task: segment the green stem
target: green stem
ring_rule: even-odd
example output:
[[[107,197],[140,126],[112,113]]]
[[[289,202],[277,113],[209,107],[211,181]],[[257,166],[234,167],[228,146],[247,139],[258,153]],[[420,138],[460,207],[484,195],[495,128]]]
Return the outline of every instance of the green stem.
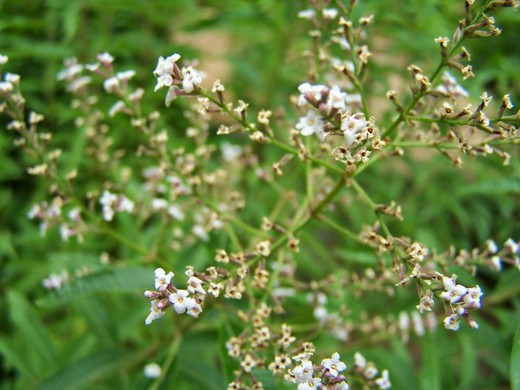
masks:
[[[161,376],[154,381],[147,390],[155,390],[159,388],[159,387],[166,377],[168,372],[176,357],[179,350],[182,339],[180,332],[177,330],[174,335],[174,338],[172,342],[168,351],[168,354],[162,368],[162,372]]]
[[[355,233],[345,228],[330,218],[322,214],[319,217],[320,220],[338,232],[349,238],[354,241],[355,241],[364,245],[366,245],[365,241],[362,239]]]
[[[415,107],[422,97],[426,94],[427,90],[419,92],[414,96],[412,100],[403,110],[386,131],[383,132],[382,137],[383,138],[390,136],[397,128],[407,117],[410,111]],[[461,46],[465,39],[463,34],[460,39],[456,42],[450,50],[446,57],[443,57],[432,74],[429,78],[429,80],[432,84],[438,76],[443,68],[447,66],[449,60],[453,55]],[[479,12],[477,16],[476,15],[471,24],[476,23],[482,16],[483,12]]]

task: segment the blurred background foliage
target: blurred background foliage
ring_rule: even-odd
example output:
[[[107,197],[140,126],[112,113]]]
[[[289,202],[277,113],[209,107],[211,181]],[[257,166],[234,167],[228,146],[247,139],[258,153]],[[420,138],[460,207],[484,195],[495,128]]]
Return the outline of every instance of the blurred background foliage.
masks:
[[[142,325],[149,303],[141,298],[142,290],[151,287],[153,266],[106,269],[98,261],[100,251],[109,250],[122,260],[136,255],[107,238],[87,238],[85,245],[62,243],[55,230],[41,238],[36,225],[25,217],[31,205],[46,196],[47,187],[25,173],[27,160],[12,144],[11,134],[0,132],[0,290],[0,335],[0,389],[70,389],[147,388],[151,382],[142,375],[142,366],[151,360],[162,362],[177,354],[162,388],[189,389],[200,388],[223,389],[236,365],[228,360],[223,345],[237,324],[222,306],[207,311],[205,323],[193,325],[191,319],[169,316],[147,328]],[[74,56],[84,63],[94,62],[97,53],[108,51],[116,58],[117,69],[136,69],[136,84],[146,89],[145,109],[161,108],[164,94],[153,94],[153,72],[158,56],[179,52],[186,58],[199,58],[209,80],[220,77],[232,95],[250,102],[252,107],[288,110],[292,118],[288,97],[305,78],[305,62],[300,54],[311,42],[307,34],[308,25],[295,15],[308,4],[301,0],[127,0],[0,0],[0,52],[9,55],[8,71],[22,74],[22,86],[29,109],[45,114],[44,126],[73,159],[81,149],[70,101],[56,78],[65,58]],[[419,151],[407,155],[401,163],[376,164],[358,179],[379,204],[396,199],[402,204],[405,221],[391,225],[392,231],[411,236],[440,251],[453,244],[460,249],[470,249],[491,238],[502,244],[509,236],[520,239],[520,169],[518,149],[511,149],[513,163],[505,168],[497,157],[475,160],[466,157],[463,171],[455,169],[443,157]],[[396,339],[385,342],[384,346],[348,345],[340,348],[345,357],[362,348],[367,357],[390,369],[395,389],[449,389],[508,388],[509,352],[513,335],[520,320],[519,279],[515,269],[499,275],[483,272],[478,282],[485,288],[494,288],[496,306],[482,320],[478,333],[466,329],[456,334],[440,329],[406,347]],[[413,62],[430,74],[438,60],[434,36],[451,36],[463,12],[463,0],[414,0],[409,1],[361,0],[355,16],[376,15],[368,40],[375,56],[369,74],[375,93],[383,96],[392,83],[391,74],[399,75],[398,80],[407,80],[406,65]],[[475,98],[484,90],[497,97],[511,92],[513,102],[520,102],[520,13],[500,12],[497,25],[504,27],[504,34],[491,40],[468,42],[477,78],[463,84]],[[341,268],[342,262],[358,262],[361,268],[374,259],[366,250],[322,231],[317,222],[304,234],[300,268],[308,277],[327,276],[314,259],[325,257]],[[84,266],[100,269],[94,284],[81,281],[57,297],[49,296],[40,281],[52,271],[75,270]],[[259,181],[245,177],[246,196],[256,207],[245,208],[243,218],[254,222],[275,204],[278,194],[262,190],[258,199]],[[226,243],[214,236],[209,244],[184,248],[171,259],[179,269],[186,264],[207,266],[216,248]],[[355,230],[372,221],[356,202],[337,210],[337,218]],[[177,134],[183,134],[186,122],[177,109],[162,110],[162,121]],[[390,313],[412,308],[416,302],[399,296],[379,310]],[[125,119],[115,117],[112,127],[122,129],[117,142],[123,145],[137,142],[136,136],[126,133]],[[132,239],[144,233],[125,221],[119,221],[119,230]],[[308,321],[305,302],[295,300],[293,311],[302,324]],[[174,334],[193,326],[180,344],[170,343]],[[267,151],[264,160],[273,162],[280,155]],[[337,340],[322,340],[337,351]],[[285,177],[281,184],[298,185]],[[378,296],[367,300],[377,307]],[[448,366],[445,356],[455,356]],[[114,101],[107,98],[105,103],[109,108]],[[273,390],[277,385],[266,377]]]

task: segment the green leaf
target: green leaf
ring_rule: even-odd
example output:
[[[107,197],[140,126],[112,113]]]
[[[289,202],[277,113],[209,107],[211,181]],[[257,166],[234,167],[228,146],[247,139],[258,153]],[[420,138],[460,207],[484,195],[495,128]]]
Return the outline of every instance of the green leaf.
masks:
[[[442,356],[439,350],[440,346],[438,342],[437,332],[430,333],[427,333],[422,339],[422,363],[420,379],[421,389],[428,390],[441,390],[441,370],[440,365],[442,360]]]
[[[141,293],[148,288],[153,287],[153,270],[148,268],[133,266],[133,267],[109,269],[104,270],[82,277],[72,280],[62,288],[37,301],[37,304],[43,307],[54,307],[97,293],[113,293],[132,292]]]
[[[5,338],[0,338],[0,352],[9,364],[13,365],[22,375],[28,376],[33,378],[34,374],[29,366],[28,361],[26,355],[25,357],[26,352],[19,348],[17,348],[13,345],[12,340]]]
[[[513,343],[512,351],[511,354],[510,375],[512,390],[520,390],[520,323],[517,328]]]
[[[149,351],[141,351],[131,354],[123,350],[107,350],[88,356],[77,361],[64,368],[64,369],[42,383],[36,388],[40,390],[71,389],[80,389],[98,380],[111,375],[115,375],[118,371],[126,369],[142,360]]]
[[[58,367],[58,355],[50,335],[34,309],[30,305],[22,295],[12,290],[8,294],[10,317],[17,329],[21,334],[28,350],[37,358],[38,368],[39,372]]]
[[[457,197],[465,197],[471,195],[479,194],[484,195],[495,195],[516,194],[520,194],[520,178],[511,177],[506,179],[486,181],[482,181],[472,185],[465,186],[456,192]]]
[[[468,333],[462,332],[459,335],[459,340],[461,347],[462,353],[462,357],[461,361],[464,362],[464,369],[459,371],[460,373],[460,388],[465,389],[463,388],[472,389],[471,385],[474,379],[478,377],[476,370],[477,364],[477,358],[474,341],[473,341]]]

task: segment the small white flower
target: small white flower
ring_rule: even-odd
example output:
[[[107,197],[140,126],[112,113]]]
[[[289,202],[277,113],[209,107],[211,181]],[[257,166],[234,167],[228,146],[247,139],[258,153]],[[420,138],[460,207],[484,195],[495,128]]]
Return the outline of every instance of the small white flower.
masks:
[[[162,268],[158,268],[154,271],[155,279],[155,288],[160,291],[164,290],[170,283],[173,276],[174,276],[174,272],[169,272],[166,274],[165,270]]]
[[[114,93],[118,91],[120,83],[120,80],[116,77],[111,77],[107,79],[106,79],[103,84],[104,88],[107,93]]]
[[[490,259],[491,261],[491,268],[496,271],[500,271],[502,268],[502,262],[500,257],[498,256],[494,256]]]
[[[293,374],[295,375],[296,379],[299,383],[302,383],[310,381],[313,379],[314,370],[312,362],[308,360],[302,360],[300,364],[293,369]]]
[[[171,302],[176,313],[181,314],[185,313],[187,310],[191,310],[197,304],[195,300],[189,296],[188,291],[184,290],[177,290],[177,293],[172,293],[169,297],[169,301]]]
[[[342,117],[341,129],[344,133],[345,140],[348,146],[352,145],[356,141],[356,136],[363,128],[367,127],[368,123],[365,119],[357,115],[346,115]]]
[[[0,55],[0,65],[6,64],[8,61],[8,56],[1,54]]]
[[[344,111],[346,110],[346,95],[339,87],[335,85],[330,89],[329,94],[327,100],[327,106],[331,109],[336,109]]]
[[[199,304],[195,303],[194,305],[187,310],[186,314],[187,314],[192,317],[197,318],[199,318],[198,317],[202,311],[202,307]]]
[[[441,298],[453,304],[459,301],[467,292],[467,288],[459,284],[455,284],[453,279],[447,277],[443,277],[443,283],[445,291],[440,294]]]
[[[125,107],[125,102],[121,100],[118,100],[117,102],[112,105],[112,106],[109,110],[109,115],[110,117],[114,117],[118,112],[122,112],[125,110],[126,106]]]
[[[144,368],[144,376],[148,378],[158,378],[160,377],[162,373],[162,369],[161,368],[158,364],[154,363],[148,363]]]
[[[422,317],[417,311],[413,311],[411,315],[413,323],[415,333],[419,336],[423,336],[425,334],[425,330],[424,323]]]
[[[315,11],[312,9],[308,9],[300,11],[297,14],[299,18],[310,20],[311,19],[315,16]]]
[[[324,122],[316,111],[312,110],[309,110],[305,117],[301,117],[295,127],[299,130],[301,134],[305,136],[309,136],[315,133],[322,142],[325,138],[325,134],[323,128],[324,126]]]
[[[325,19],[331,20],[335,19],[338,15],[338,10],[335,8],[327,8],[322,10],[322,14]]]
[[[334,384],[333,390],[349,390],[349,385],[345,382],[342,382]]]
[[[135,76],[136,72],[133,70],[126,70],[128,71],[118,72],[116,75],[117,78],[122,82],[126,82]]]
[[[19,83],[20,79],[21,78],[19,74],[7,73],[5,73],[4,78],[4,80],[10,83],[15,84]]]
[[[96,56],[98,60],[99,61],[106,66],[106,65],[110,64],[114,61],[114,57],[107,52],[105,52],[100,54],[99,54]]]
[[[170,205],[167,210],[167,213],[174,219],[181,221],[183,221],[185,217],[185,215],[182,211],[180,207],[177,205]]]
[[[186,93],[190,93],[196,89],[200,88],[202,81],[202,74],[190,66],[182,68],[182,72],[183,78],[182,83],[183,89]]]
[[[168,90],[165,100],[165,103],[166,107],[169,107],[172,101],[176,99],[178,96],[178,91],[181,91],[175,86],[171,86]],[[157,86],[156,89],[158,89]]]
[[[321,383],[322,382],[321,378],[311,378],[310,380],[304,383],[299,383],[297,389],[300,390],[312,390],[322,388]]]
[[[12,92],[12,91],[14,88],[13,84],[9,82],[5,81],[1,81],[0,84],[0,93],[2,93],[6,94]]]
[[[498,248],[496,244],[493,240],[487,240],[486,243],[486,249],[489,253],[494,254],[498,252]]]
[[[187,283],[187,289],[190,293],[194,293],[196,292],[202,294],[206,294],[205,290],[202,287],[202,280],[198,278],[195,276],[190,276],[190,277]]]
[[[146,325],[150,325],[153,321],[160,318],[165,314],[158,306],[159,300],[155,299],[151,301],[151,305],[150,312],[146,319],[145,318],[145,323]]]
[[[444,321],[444,325],[446,329],[455,331],[459,330],[460,326],[459,318],[458,314],[455,314],[455,313],[445,317]]]
[[[356,352],[354,356],[355,362],[355,367],[357,367],[361,369],[363,369],[366,367],[367,363],[366,359],[361,353],[357,352]]]
[[[388,370],[383,370],[382,375],[381,377],[375,380],[376,385],[379,386],[379,389],[384,390],[389,389],[391,388],[391,384],[389,380],[389,374]]]
[[[324,359],[321,363],[325,369],[329,372],[332,377],[336,377],[340,374],[338,373],[347,369],[346,364],[340,361],[340,356],[338,352],[334,353],[330,359]]]
[[[515,254],[520,252],[520,245],[511,238],[508,238],[504,244],[504,248],[508,250],[511,253]]]
[[[471,288],[467,289],[467,293],[466,293],[463,298],[465,308],[476,309],[481,307],[481,297],[483,293],[478,285],[473,288]]]

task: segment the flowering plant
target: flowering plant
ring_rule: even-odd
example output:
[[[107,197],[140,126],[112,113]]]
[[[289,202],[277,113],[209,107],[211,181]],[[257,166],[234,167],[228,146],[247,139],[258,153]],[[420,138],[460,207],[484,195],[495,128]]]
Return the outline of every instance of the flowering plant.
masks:
[[[466,43],[473,39],[492,40],[501,32],[491,14],[518,5],[513,1],[460,1],[463,17],[455,26],[453,36],[431,38],[439,53],[435,64],[405,65],[408,80],[400,73],[391,89],[376,68],[386,61],[372,36],[377,15],[358,13],[363,5],[344,1],[310,0],[309,7],[297,13],[299,26],[306,25],[313,44],[303,53],[307,64],[283,105],[266,108],[256,101],[242,100],[200,63],[176,52],[164,52],[150,69],[156,86],[140,84],[137,71],[119,69],[118,60],[106,51],[84,65],[75,58],[67,59],[57,78],[70,98],[79,144],[69,136],[54,141],[58,132],[46,130],[45,116],[28,109],[21,76],[11,72],[8,54],[1,55],[0,110],[7,119],[6,128],[29,165],[27,169],[46,193],[26,210],[43,237],[62,240],[60,256],[48,254],[50,266],[37,301],[41,314],[26,297],[9,287],[8,300],[15,339],[0,338],[0,350],[20,387],[62,388],[102,384],[134,388],[137,366],[145,370],[135,388],[201,388],[387,389],[392,388],[447,388],[457,381],[465,388],[479,383],[476,366],[500,364],[486,358],[469,337],[491,336],[497,328],[508,343],[516,330],[508,380],[497,374],[487,384],[510,382],[519,389],[520,337],[515,325],[520,259],[517,221],[497,227],[491,220],[484,231],[461,221],[478,215],[465,215],[463,199],[478,188],[479,178],[492,174],[511,187],[517,168],[520,114],[514,112],[510,93],[494,99],[485,91],[475,96],[465,84],[476,74]],[[472,372],[459,374],[466,367],[443,367],[456,338]],[[26,363],[16,351],[26,338],[35,344],[35,361]],[[54,339],[68,325],[67,341],[79,343],[77,349],[57,348]],[[500,211],[517,215],[519,205],[505,192]],[[152,109],[147,99],[159,94],[162,104]]]

